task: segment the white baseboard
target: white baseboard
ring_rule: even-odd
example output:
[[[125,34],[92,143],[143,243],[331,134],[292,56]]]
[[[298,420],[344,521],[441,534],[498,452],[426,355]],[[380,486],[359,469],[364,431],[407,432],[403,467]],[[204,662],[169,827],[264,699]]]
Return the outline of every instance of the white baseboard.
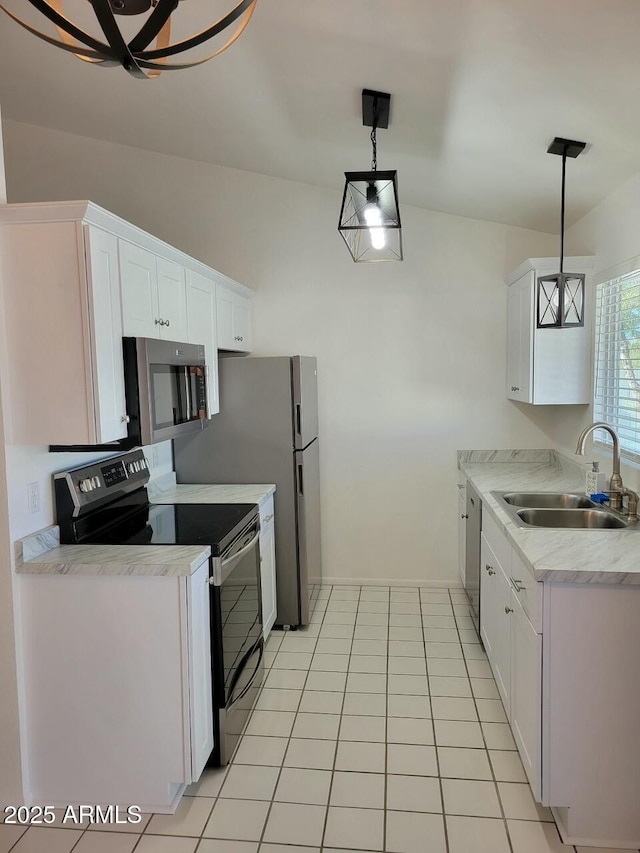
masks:
[[[325,585],[336,585],[363,586],[406,587],[436,588],[447,589],[462,589],[462,585],[459,579],[445,580],[432,580],[416,579],[402,580],[395,578],[351,578],[323,576],[321,581],[315,580],[309,582],[316,583],[320,582]]]

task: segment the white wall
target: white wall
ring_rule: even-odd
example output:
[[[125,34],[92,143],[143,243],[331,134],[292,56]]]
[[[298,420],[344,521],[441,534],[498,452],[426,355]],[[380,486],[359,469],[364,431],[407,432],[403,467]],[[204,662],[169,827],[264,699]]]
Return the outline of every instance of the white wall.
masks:
[[[300,353],[318,356],[321,418],[323,542],[326,574],[333,577],[456,580],[456,449],[472,447],[549,447],[554,423],[554,412],[509,403],[504,396],[506,296],[503,275],[529,256],[553,254],[557,241],[549,235],[402,206],[406,259],[402,264],[353,265],[336,229],[341,194],[329,190],[179,159],[8,121],[6,132],[8,190],[10,201],[90,198],[255,289],[255,353]],[[11,483],[24,494],[26,465],[22,451]],[[410,177],[400,174],[400,192]]]
[[[592,254],[596,256],[594,269],[596,277],[599,273],[640,255],[640,172],[607,197],[567,232],[567,253],[572,254]],[[553,435],[559,449],[564,453],[574,455],[577,438],[582,429],[593,420],[592,406],[571,408],[564,407],[563,416],[558,418]],[[640,490],[640,468],[638,464],[623,460],[621,468],[624,484],[636,490]],[[611,453],[606,450],[602,452],[592,448],[589,442],[584,461],[595,459],[601,461],[600,470],[609,474],[611,470]]]

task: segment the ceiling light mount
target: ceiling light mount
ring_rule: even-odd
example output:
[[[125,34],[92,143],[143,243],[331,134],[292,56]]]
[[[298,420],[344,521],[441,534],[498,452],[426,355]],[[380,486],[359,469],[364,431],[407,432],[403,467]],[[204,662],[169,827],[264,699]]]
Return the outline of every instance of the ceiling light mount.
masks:
[[[547,153],[562,156],[561,211],[561,235],[559,273],[551,275],[537,277],[537,325],[538,329],[579,327],[584,325],[585,290],[585,275],[581,273],[565,273],[564,267],[565,207],[566,183],[566,158],[576,159],[587,147],[584,142],[556,137],[548,147]]]
[[[345,172],[345,184],[338,228],[355,262],[368,262],[402,260],[403,254],[396,171],[379,171],[377,167],[377,129],[386,129],[389,124],[391,94],[365,89],[362,93],[362,107],[363,125],[371,128],[372,161],[370,172]]]
[[[102,33],[99,39],[85,32],[63,14],[62,0],[27,0],[56,26],[59,39],[41,32],[15,14],[0,0],[0,9],[25,29],[42,40],[71,53],[85,62],[107,66],[120,65],[137,78],[155,78],[165,70],[178,70],[197,66],[219,55],[238,39],[246,27],[255,9],[257,0],[240,0],[232,10],[210,26],[190,37],[176,43],[171,43],[171,17],[177,8],[180,0],[89,0]],[[168,64],[167,59],[204,43],[228,30],[235,24],[235,28],[225,43],[213,53],[203,58]],[[116,15],[133,16],[145,13],[149,15],[136,35],[127,43],[116,21]],[[156,42],[153,49],[148,48],[155,38]]]

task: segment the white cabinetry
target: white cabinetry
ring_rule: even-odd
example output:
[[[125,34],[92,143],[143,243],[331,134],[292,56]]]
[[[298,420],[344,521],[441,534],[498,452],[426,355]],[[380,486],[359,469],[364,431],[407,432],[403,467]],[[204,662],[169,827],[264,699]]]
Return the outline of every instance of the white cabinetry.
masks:
[[[218,349],[241,352],[251,352],[252,346],[252,308],[251,291],[234,283],[218,280],[216,294],[217,312]]]
[[[481,636],[511,728],[535,797],[539,802],[542,798],[541,767],[542,741],[542,672],[541,668],[542,636],[542,584],[536,582],[522,560],[489,512],[483,512],[483,531],[481,539]]]
[[[218,413],[220,409],[219,399],[217,339],[216,322],[216,286],[213,280],[191,270],[187,270],[186,298],[187,312],[187,342],[200,345],[204,344],[208,374],[207,378],[209,402],[209,411],[211,415]]]
[[[190,577],[25,575],[19,577],[21,603],[26,617],[23,624],[23,673],[27,714],[24,721],[25,757],[31,802],[58,805],[67,803],[112,804],[136,803],[145,811],[173,811],[186,785],[198,779],[213,746],[211,667],[209,623],[209,563],[206,559]]]
[[[155,338],[185,342],[187,335],[185,269],[169,260],[157,256],[147,249],[124,240],[119,240],[120,267],[122,295],[123,328],[125,336]]]
[[[536,292],[538,276],[550,274],[559,270],[559,258],[536,258],[525,261],[507,279],[508,290],[507,333],[507,397],[516,401],[538,405],[583,404],[590,402],[591,358],[590,320],[588,314],[584,327],[558,328],[537,329],[537,315]],[[565,269],[572,272],[586,273],[588,290],[590,272],[593,266],[593,258],[587,257],[565,258]],[[590,311],[591,303],[587,299],[586,312]]]
[[[84,216],[85,209],[78,209],[62,222],[31,214],[31,205],[20,205],[20,216],[13,217],[13,206],[3,207],[0,218],[2,244],[0,273],[3,283],[5,323],[5,348],[8,383],[6,406],[8,413],[10,440],[16,443],[37,445],[106,443],[125,437],[127,432],[123,374],[122,335],[117,244],[117,239]]]
[[[457,525],[458,533],[458,566],[460,579],[463,587],[465,589],[466,565],[466,484],[458,484],[458,521]]]
[[[274,515],[274,500],[273,495],[260,506],[260,522],[261,526],[260,539],[262,601],[263,629],[265,642],[276,620],[277,610],[276,565]]]

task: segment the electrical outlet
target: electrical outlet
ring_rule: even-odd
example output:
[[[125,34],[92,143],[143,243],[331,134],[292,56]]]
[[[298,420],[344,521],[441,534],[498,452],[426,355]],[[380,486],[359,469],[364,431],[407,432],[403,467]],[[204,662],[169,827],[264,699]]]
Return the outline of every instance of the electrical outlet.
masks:
[[[40,490],[38,482],[31,482],[27,487],[28,504],[29,514],[34,515],[40,513]]]

